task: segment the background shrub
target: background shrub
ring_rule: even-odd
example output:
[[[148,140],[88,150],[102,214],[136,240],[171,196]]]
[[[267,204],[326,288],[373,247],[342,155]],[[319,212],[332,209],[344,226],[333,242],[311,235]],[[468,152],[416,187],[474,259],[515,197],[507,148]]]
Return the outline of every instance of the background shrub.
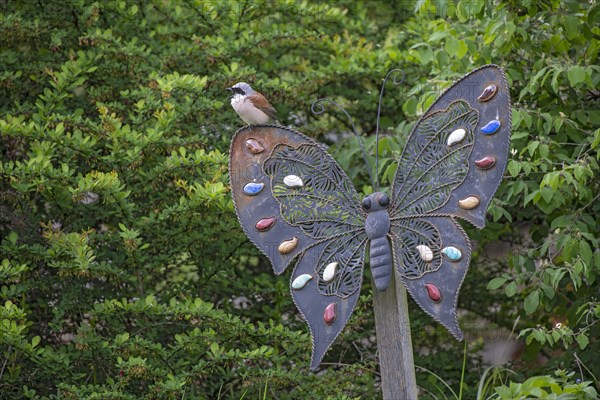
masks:
[[[346,121],[339,115],[311,116],[310,103],[326,95],[348,108],[372,153],[379,84],[389,68],[400,67],[405,72],[405,85],[388,89],[382,110],[384,138],[380,144],[384,185],[393,177],[395,161],[414,122],[450,82],[477,66],[494,62],[507,70],[513,99],[512,159],[484,231],[468,230],[476,243],[473,261],[459,300],[468,341],[464,396],[476,397],[478,382],[486,382],[480,397],[537,396],[551,388],[592,399],[600,377],[598,334],[599,213],[598,146],[600,142],[598,5],[573,1],[523,2],[455,1],[298,3],[291,1],[218,2],[206,1],[67,1],[35,2],[18,0],[0,3],[0,91],[0,398],[178,399],[189,398],[369,398],[380,396],[369,280],[365,282],[357,310],[317,374],[308,373],[310,338],[292,303],[286,277],[277,277],[238,227],[228,190],[227,152],[231,135],[242,124],[229,106],[225,88],[242,79],[268,95],[283,121],[326,143],[362,192],[369,192],[366,167],[356,157],[358,148]],[[418,378],[425,399],[453,396],[434,374],[456,390],[460,382],[462,346],[413,305],[411,314]],[[521,356],[509,365],[523,385],[509,384],[506,372],[485,373],[479,351],[494,338],[481,334],[513,331],[524,339]]]

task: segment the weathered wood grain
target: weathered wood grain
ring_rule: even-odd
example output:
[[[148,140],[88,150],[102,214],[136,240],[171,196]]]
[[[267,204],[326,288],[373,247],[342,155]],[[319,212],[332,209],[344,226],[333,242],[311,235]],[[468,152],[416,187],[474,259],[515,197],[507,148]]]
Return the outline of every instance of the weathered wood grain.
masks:
[[[417,392],[410,327],[407,304],[407,296],[406,291],[399,277],[394,273],[388,289],[382,292],[374,289],[373,296],[375,315],[377,342],[380,364],[383,398],[385,400],[417,400]]]

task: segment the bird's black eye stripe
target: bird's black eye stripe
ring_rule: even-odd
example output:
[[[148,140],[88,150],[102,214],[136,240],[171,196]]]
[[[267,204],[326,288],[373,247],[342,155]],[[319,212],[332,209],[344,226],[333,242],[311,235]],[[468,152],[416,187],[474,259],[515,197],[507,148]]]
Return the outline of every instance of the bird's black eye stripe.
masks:
[[[371,208],[371,199],[369,198],[365,198],[364,200],[363,198],[362,205],[363,209],[367,210]]]
[[[236,93],[238,93],[242,95],[245,95],[245,93],[242,89],[238,88],[233,88],[233,92]]]

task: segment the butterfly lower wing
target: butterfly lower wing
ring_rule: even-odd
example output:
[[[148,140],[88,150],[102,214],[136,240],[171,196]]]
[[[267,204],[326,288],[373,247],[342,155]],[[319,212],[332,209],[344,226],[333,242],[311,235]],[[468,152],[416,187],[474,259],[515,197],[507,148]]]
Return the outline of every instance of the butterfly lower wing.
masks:
[[[393,204],[390,208],[391,217],[429,214],[448,215],[463,218],[481,229],[485,224],[485,214],[492,197],[499,185],[506,166],[510,142],[510,129],[511,121],[510,98],[505,75],[498,66],[489,65],[480,68],[465,76],[439,97],[418,122],[410,136],[399,162],[399,166],[392,185]]]
[[[453,218],[443,217],[435,217],[413,218],[409,217],[392,222],[390,233],[395,263],[404,285],[420,307],[443,325],[458,339],[462,339],[463,335],[457,322],[456,309],[458,294],[469,265],[471,250],[469,239],[458,223]]]
[[[342,235],[336,240],[325,241],[308,249],[299,260],[295,267],[291,278],[292,296],[297,307],[309,326],[313,343],[313,350],[311,360],[311,369],[316,369],[320,363],[324,355],[346,324],[355,306],[359,296],[362,281],[364,257],[367,239],[364,232],[358,231]]]
[[[260,126],[240,129],[232,139],[230,167],[231,188],[238,218],[248,237],[270,260],[276,273],[282,273],[293,260],[298,259],[291,280],[293,300],[309,325],[313,339],[312,369],[316,368],[332,342],[346,324],[359,297],[367,237],[364,228],[365,215],[359,204],[358,195],[347,175],[322,146],[297,131],[278,126]]]

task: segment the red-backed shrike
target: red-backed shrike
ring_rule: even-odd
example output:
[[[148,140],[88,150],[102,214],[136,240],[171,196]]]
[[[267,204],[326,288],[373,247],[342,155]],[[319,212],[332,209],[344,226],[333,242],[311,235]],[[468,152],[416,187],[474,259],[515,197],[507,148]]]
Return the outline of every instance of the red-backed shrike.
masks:
[[[231,105],[244,122],[250,125],[263,125],[268,123],[277,121],[277,113],[275,109],[262,94],[253,90],[250,85],[244,82],[240,82],[227,89],[232,92],[231,101]]]

